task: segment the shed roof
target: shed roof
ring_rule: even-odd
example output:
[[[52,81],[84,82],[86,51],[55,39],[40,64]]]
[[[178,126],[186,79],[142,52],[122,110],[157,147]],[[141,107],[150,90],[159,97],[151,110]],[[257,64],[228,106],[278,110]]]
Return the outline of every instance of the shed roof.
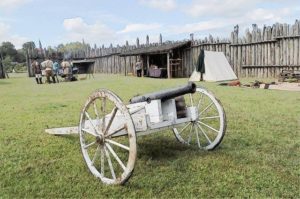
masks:
[[[139,48],[131,50],[121,53],[120,52],[120,56],[128,56],[132,55],[132,56],[144,54],[163,54],[168,52],[173,49],[184,47],[188,47],[191,45],[191,41],[181,41],[183,42],[169,43],[163,43],[162,45],[156,46],[150,46],[142,48]]]
[[[81,64],[86,63],[91,64],[95,62],[94,60],[75,60],[71,63],[76,64]]]

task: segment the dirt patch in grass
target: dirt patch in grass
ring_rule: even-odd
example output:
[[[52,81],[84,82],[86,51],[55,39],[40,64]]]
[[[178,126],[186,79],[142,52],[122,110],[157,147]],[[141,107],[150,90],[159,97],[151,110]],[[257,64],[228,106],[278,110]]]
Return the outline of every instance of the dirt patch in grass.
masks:
[[[277,90],[295,91],[296,91],[300,92],[300,83],[296,83],[282,82],[283,83],[278,83],[274,85],[269,85],[268,89]],[[260,87],[260,88],[264,88],[265,86],[265,84],[261,84]]]

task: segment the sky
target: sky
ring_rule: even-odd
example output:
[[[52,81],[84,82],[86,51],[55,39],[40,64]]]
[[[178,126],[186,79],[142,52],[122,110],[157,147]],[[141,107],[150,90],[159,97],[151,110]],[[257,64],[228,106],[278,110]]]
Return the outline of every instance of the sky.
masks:
[[[124,45],[127,41],[131,44],[135,44],[138,36],[141,43],[145,43],[146,35],[149,35],[150,42],[157,42],[159,38],[159,34],[162,34],[163,41],[189,39],[190,33],[194,33],[195,40],[206,37],[210,34],[217,37],[228,37],[233,29],[234,25],[239,24],[242,35],[246,28],[251,28],[252,24],[257,24],[261,28],[264,24],[271,25],[277,22],[293,24],[296,19],[300,20],[300,0],[83,0],[0,0],[0,42],[9,41],[13,43],[17,48],[21,48],[23,43],[30,41],[34,41],[37,46],[40,39],[44,47],[50,46],[54,47],[62,43],[66,43],[78,41],[84,41],[93,45],[101,46],[118,45]]]

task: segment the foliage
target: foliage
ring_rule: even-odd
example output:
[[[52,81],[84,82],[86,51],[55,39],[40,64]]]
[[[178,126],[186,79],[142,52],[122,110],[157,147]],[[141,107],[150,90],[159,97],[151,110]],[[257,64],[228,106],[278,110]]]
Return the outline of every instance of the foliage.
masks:
[[[25,63],[16,63],[14,67],[15,72],[27,72],[27,67]]]
[[[22,63],[17,62],[13,62],[11,57],[10,56],[6,56],[2,63],[4,67],[4,70],[7,72],[12,72],[13,70],[17,72],[25,72],[26,70],[26,65],[23,61]]]
[[[16,71],[25,71],[24,69],[26,58],[24,54],[22,49],[18,50],[16,50],[14,45],[10,42],[3,42],[0,47],[0,52],[3,59],[3,63],[4,69],[5,71],[10,72],[14,69]]]
[[[90,174],[83,160],[80,150],[78,136],[52,136],[44,133],[44,128],[78,125],[79,113],[81,108],[90,93],[99,88],[107,88],[113,90],[126,102],[134,95],[182,85],[186,83],[188,79],[176,79],[168,80],[144,78],[126,77],[118,75],[96,75],[94,79],[69,83],[37,85],[32,79],[22,77],[0,80],[1,103],[0,122],[0,197],[5,198],[182,198],[300,198],[299,179],[300,140],[299,136],[300,94],[295,92],[218,86],[214,83],[199,83],[215,93],[222,103],[227,115],[227,130],[224,139],[219,148],[211,152],[202,151],[184,146],[177,142],[170,130],[143,137],[138,137],[138,156],[134,172],[128,183],[124,186],[105,186]]]
[[[34,42],[33,41],[29,41],[29,42],[24,43],[22,46],[23,51],[26,52],[28,50],[32,50],[36,48],[36,46]]]
[[[69,52],[75,52],[79,50],[85,50],[89,45],[79,42],[70,42],[72,43],[63,44],[59,44],[56,48],[58,52],[66,53]]]
[[[11,72],[14,66],[14,64],[12,64],[12,60],[10,56],[7,56],[3,59],[2,63],[4,67],[4,70],[8,72]]]
[[[15,58],[16,62],[21,63],[25,63],[26,62],[26,58],[23,50],[22,49],[18,49],[20,50],[17,50],[17,53]]]
[[[1,46],[0,47],[0,52],[4,58],[8,56],[12,58],[12,61],[16,61],[16,58],[15,58],[18,52],[17,51],[15,48],[15,46],[10,42],[2,42]]]

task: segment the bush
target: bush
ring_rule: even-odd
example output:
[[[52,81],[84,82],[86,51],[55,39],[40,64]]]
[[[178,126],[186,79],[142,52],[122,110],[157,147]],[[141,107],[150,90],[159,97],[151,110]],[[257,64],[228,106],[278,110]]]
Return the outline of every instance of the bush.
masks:
[[[26,72],[27,70],[27,68],[26,63],[17,63],[14,67],[15,72]]]
[[[24,61],[23,63],[13,62],[10,56],[6,56],[4,60],[3,59],[4,70],[9,73],[13,72],[13,70],[16,72],[26,72],[27,70],[26,64]]]

